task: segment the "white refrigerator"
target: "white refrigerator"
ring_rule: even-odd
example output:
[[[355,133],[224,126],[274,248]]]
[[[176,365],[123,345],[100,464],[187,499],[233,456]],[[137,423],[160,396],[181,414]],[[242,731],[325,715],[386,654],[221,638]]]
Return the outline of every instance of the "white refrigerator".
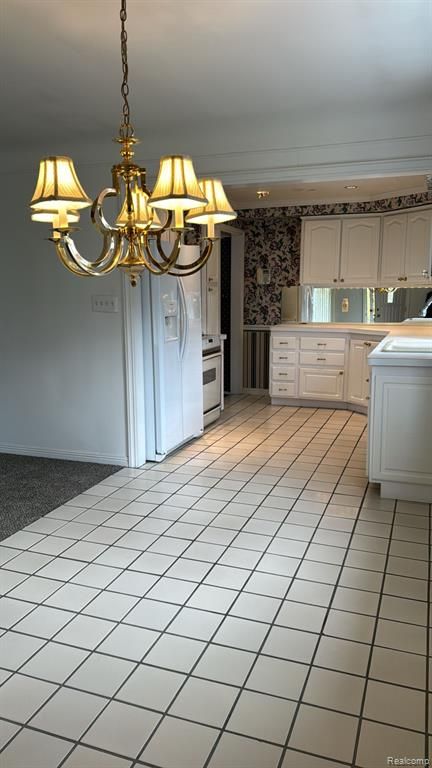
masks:
[[[200,272],[193,275],[180,278],[171,275],[155,276],[147,273],[142,277],[145,401],[146,439],[146,458],[150,461],[160,461],[182,444],[203,433],[203,389]],[[181,246],[180,263],[192,262],[197,256],[197,246]]]

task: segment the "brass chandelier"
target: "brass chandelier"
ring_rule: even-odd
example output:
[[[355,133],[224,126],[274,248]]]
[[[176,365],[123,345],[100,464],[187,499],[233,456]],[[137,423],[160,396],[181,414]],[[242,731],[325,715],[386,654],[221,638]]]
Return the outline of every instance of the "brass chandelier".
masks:
[[[128,274],[132,285],[136,286],[138,277],[146,269],[154,275],[169,274],[180,276],[194,273],[203,267],[211,254],[215,240],[215,224],[226,222],[237,217],[227,199],[221,181],[213,178],[197,179],[191,158],[185,155],[165,156],[161,158],[156,185],[151,193],[146,186],[146,170],[133,162],[134,146],[137,142],[130,119],[126,19],[126,0],[121,0],[121,53],[123,76],[121,91],[123,102],[123,111],[118,137],[113,140],[120,144],[121,161],[112,167],[112,187],[103,189],[92,203],[79,181],[71,158],[62,156],[45,157],[41,160],[36,187],[30,204],[32,220],[51,224],[51,238],[61,263],[76,276],[103,276],[118,268]],[[81,209],[91,205],[91,220],[103,237],[102,251],[98,258],[90,261],[80,254],[71,235],[76,228],[71,226],[79,221]],[[204,235],[199,235],[199,256],[189,264],[179,263],[180,249],[186,232],[191,229],[191,223],[207,227]],[[103,204],[106,197],[118,197],[120,211],[114,224],[109,223],[103,214]],[[170,252],[166,253],[163,242],[166,232],[172,232]]]

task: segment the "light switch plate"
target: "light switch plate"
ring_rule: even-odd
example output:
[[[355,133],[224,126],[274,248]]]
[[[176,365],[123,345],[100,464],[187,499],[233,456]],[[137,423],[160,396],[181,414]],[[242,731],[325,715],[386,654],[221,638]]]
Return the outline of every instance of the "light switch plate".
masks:
[[[92,312],[117,313],[119,310],[119,300],[117,296],[105,295],[93,295],[92,298]]]

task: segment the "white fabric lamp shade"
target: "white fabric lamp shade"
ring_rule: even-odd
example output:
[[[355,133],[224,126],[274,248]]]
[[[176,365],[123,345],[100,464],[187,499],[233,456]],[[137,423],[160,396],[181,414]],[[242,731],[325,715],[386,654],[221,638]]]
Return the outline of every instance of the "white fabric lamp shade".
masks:
[[[52,210],[36,210],[32,212],[30,220],[45,223],[50,223],[54,225],[52,226],[57,226],[59,219],[59,215],[58,211]],[[75,223],[79,222],[80,216],[79,211],[65,211],[65,213],[68,223]]]
[[[29,206],[34,210],[40,211],[67,210],[77,210],[91,205],[91,200],[86,194],[79,181],[71,158],[62,156],[44,157],[40,162],[39,173],[34,193]]]
[[[149,206],[170,210],[188,210],[194,206],[207,204],[207,200],[200,187],[194,171],[192,160],[189,156],[181,155],[161,157],[159,172],[155,187],[149,201]]]
[[[217,224],[236,219],[237,215],[231,206],[226,196],[222,183],[219,179],[199,179],[199,184],[204,196],[208,199],[208,204],[190,210],[186,218],[186,223],[207,224]]]
[[[140,186],[136,185],[132,190],[133,218],[133,223],[137,226],[144,229],[157,229],[161,227],[161,223],[159,217],[155,208],[149,209],[148,203],[149,197]],[[117,226],[124,227],[128,225],[127,204],[126,196],[125,198],[120,213],[116,221]]]

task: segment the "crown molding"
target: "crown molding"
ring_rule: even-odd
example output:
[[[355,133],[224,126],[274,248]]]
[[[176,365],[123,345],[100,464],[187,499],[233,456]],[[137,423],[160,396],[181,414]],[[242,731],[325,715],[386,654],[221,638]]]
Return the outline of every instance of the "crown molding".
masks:
[[[219,177],[226,185],[247,185],[294,181],[298,183],[404,175],[432,173],[432,135],[416,136],[298,147],[271,149],[267,148],[212,154],[193,154],[195,167],[199,175],[211,175]],[[102,145],[94,146],[82,143],[76,146],[52,147],[51,154],[67,154],[73,158],[78,169],[91,168],[110,183],[110,168],[117,158],[114,146],[108,141]],[[27,173],[36,174],[38,159],[46,154],[46,148],[31,147],[16,149],[10,148],[0,153],[0,173]],[[159,163],[158,158],[145,158],[145,152],[138,148],[136,153],[138,162],[145,164],[150,182],[155,178]]]
[[[290,199],[292,198],[281,198],[275,199],[267,198],[265,202],[258,200],[248,203],[241,203],[233,202],[230,196],[232,203],[237,211],[267,208],[291,207],[317,205],[331,205],[346,204],[362,202],[372,202],[386,199],[426,193],[426,189],[424,185],[422,188],[409,188],[383,191],[382,193],[371,195],[347,195],[342,197],[302,198]]]

